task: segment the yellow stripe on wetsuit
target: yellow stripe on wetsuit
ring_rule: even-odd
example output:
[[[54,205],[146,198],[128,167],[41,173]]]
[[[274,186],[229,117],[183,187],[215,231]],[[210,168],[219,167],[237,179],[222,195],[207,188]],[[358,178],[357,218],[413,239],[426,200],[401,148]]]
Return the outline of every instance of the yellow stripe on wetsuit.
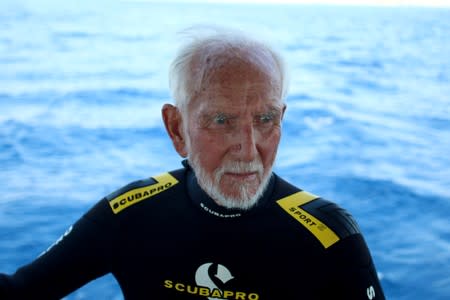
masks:
[[[149,198],[154,196],[168,189],[178,183],[177,179],[168,173],[165,173],[160,175],[153,177],[157,182],[157,183],[150,185],[133,189],[130,190],[120,195],[109,201],[112,211],[116,214],[127,208],[132,205]]]
[[[301,208],[301,206],[314,200],[320,197],[304,191],[300,191],[277,201],[280,206],[308,230],[318,239],[325,248],[327,248],[339,241],[339,238],[336,233],[318,219]]]

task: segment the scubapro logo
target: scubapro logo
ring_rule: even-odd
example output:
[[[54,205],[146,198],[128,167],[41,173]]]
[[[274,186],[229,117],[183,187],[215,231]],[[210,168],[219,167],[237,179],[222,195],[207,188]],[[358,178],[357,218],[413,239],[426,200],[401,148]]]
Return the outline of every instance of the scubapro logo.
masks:
[[[373,287],[374,286],[369,286],[371,287],[367,288],[367,295],[368,299],[372,300],[373,299],[375,298],[375,291]]]
[[[227,290],[223,288],[225,284],[234,278],[229,270],[224,266],[220,264],[209,263],[205,263],[198,268],[195,275],[195,280],[197,285],[206,287],[213,291],[213,297],[208,297],[209,300],[224,299],[244,299],[255,300],[259,299],[258,294],[254,293],[247,294],[242,292],[236,292]],[[217,294],[221,298],[216,298]]]
[[[213,263],[205,263],[199,267],[195,275],[195,280],[198,285],[207,287],[211,290],[217,290],[221,291],[217,285],[213,282],[218,280],[221,284],[224,284],[233,278],[229,270],[221,264],[217,264],[217,271],[213,275],[217,280],[214,280],[210,277],[209,272],[210,268],[213,267]],[[214,299],[219,299],[215,298],[207,297],[211,300]]]
[[[258,300],[260,296],[256,293],[249,293],[228,288],[226,288],[226,284],[230,282],[234,278],[230,271],[223,265],[215,263],[205,263],[198,268],[195,274],[195,285],[171,280],[164,280],[164,286],[165,288],[174,290],[181,293],[186,293],[206,297],[210,300],[228,299],[243,300]]]

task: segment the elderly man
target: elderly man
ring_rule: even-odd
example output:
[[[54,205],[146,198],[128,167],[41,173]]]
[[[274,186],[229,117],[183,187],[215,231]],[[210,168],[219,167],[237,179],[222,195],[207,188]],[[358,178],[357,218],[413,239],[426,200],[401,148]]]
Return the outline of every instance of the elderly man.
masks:
[[[273,173],[272,169],[281,135],[281,123],[286,106],[283,100],[286,89],[286,78],[281,58],[267,46],[240,34],[216,33],[194,39],[181,50],[171,66],[171,87],[176,105],[165,104],[162,110],[164,124],[177,152],[184,158],[183,168],[132,183],[104,198],[67,231],[60,240],[32,263],[19,269],[13,276],[0,276],[0,299],[54,299],[59,298],[100,276],[111,272],[118,281],[126,299],[257,299],[276,300],[299,299],[385,299],[368,249],[356,224],[350,215],[336,205],[293,186]]]

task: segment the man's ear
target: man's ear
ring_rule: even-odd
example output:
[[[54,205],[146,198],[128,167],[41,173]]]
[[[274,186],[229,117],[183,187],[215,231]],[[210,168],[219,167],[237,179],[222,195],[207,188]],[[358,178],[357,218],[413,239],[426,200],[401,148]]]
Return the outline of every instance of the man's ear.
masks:
[[[178,108],[170,104],[165,104],[162,109],[162,116],[165,127],[168,134],[172,141],[176,151],[179,155],[183,157],[187,157],[188,151],[187,153],[186,141],[184,136],[182,115]]]
[[[284,116],[287,106],[288,105],[284,104],[282,109],[281,120],[283,120]]]

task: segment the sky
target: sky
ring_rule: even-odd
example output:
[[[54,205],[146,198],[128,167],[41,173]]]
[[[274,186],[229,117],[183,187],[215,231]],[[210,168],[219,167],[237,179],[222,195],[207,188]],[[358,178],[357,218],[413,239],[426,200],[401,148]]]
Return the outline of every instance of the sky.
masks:
[[[167,0],[163,2],[192,2],[215,3],[253,3],[258,4],[269,3],[278,4],[282,3],[297,4],[321,4],[344,5],[364,5],[387,6],[421,6],[444,7],[450,7],[450,0]],[[161,0],[126,0],[124,1],[137,2],[161,2]]]

